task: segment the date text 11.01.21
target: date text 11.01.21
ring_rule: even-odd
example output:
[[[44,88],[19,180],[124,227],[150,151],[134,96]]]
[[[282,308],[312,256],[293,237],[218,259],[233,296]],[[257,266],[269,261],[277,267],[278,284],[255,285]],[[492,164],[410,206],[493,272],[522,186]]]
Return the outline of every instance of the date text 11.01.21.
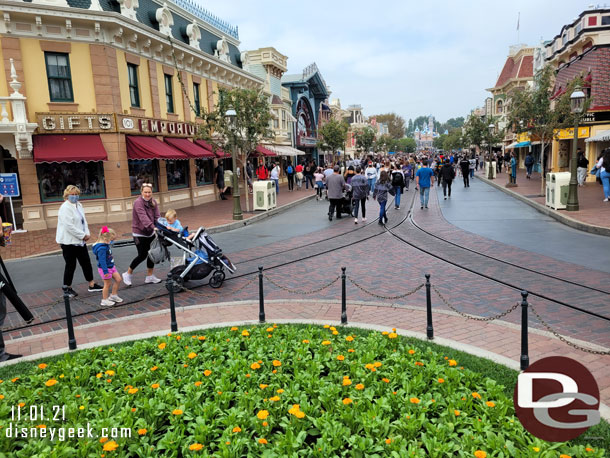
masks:
[[[65,413],[65,405],[55,405],[51,406],[47,409],[42,405],[31,405],[28,409],[19,405],[11,407],[11,421],[41,421],[45,420],[50,421],[65,421],[66,418]]]

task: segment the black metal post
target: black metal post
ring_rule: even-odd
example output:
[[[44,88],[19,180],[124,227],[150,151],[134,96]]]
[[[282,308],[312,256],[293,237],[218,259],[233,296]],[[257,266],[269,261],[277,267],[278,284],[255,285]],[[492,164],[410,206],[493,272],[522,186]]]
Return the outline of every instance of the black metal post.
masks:
[[[171,332],[177,332],[178,330],[176,315],[175,307],[175,303],[174,292],[175,282],[172,278],[168,278],[166,283],[169,294],[170,305],[171,327]]]
[[[520,366],[521,370],[525,370],[529,367],[528,344],[528,301],[527,303],[528,291],[521,291],[522,300],[521,304],[522,310],[521,337],[521,349]]]
[[[346,309],[346,267],[341,267],[342,273],[341,277],[342,281],[342,299],[341,306],[342,304],[341,317],[341,323],[342,325],[346,325],[348,323]]]
[[[75,350],[77,347],[76,341],[74,333],[73,322],[72,318],[70,302],[70,298],[68,294],[64,294],[64,300],[66,313],[66,317],[68,332],[68,345],[70,350]]]
[[[264,297],[263,282],[263,266],[259,266],[258,268],[259,272],[259,322],[261,323],[265,323]]]
[[[427,312],[427,327],[426,329],[427,333],[427,337],[429,340],[433,340],[434,336],[432,317],[431,291],[430,274],[425,274],[426,282],[426,298],[427,302],[426,306]]]

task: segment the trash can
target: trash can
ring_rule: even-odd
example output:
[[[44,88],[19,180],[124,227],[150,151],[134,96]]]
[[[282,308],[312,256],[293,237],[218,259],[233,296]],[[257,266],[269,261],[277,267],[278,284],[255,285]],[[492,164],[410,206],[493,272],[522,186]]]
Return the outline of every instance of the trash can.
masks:
[[[6,246],[11,245],[11,234],[13,230],[13,224],[11,223],[5,222],[7,223],[2,223],[2,230],[5,243]]]
[[[233,186],[233,181],[232,183],[233,177],[233,172],[230,170],[225,170],[224,173],[224,186],[232,188]]]
[[[253,183],[253,206],[254,210],[268,210],[277,207],[275,188],[275,183],[270,180],[260,180]]]
[[[565,209],[567,205],[567,200],[569,192],[569,183],[571,176],[571,172],[558,172],[547,174],[547,186],[546,205],[556,210],[561,209]]]

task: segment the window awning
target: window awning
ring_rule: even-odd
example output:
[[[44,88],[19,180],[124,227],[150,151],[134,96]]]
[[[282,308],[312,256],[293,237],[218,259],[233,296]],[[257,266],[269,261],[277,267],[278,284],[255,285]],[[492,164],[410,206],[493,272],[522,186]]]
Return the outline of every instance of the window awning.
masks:
[[[189,156],[185,153],[159,140],[155,137],[139,136],[126,136],[126,143],[127,155],[129,159],[165,159],[172,160],[189,159]]]
[[[211,153],[212,153],[213,157],[223,158],[227,158],[231,157],[231,154],[219,149],[215,150],[214,152],[214,147],[209,143],[203,140],[199,139],[195,139],[194,142],[198,145]]]
[[[72,135],[33,135],[33,154],[35,163],[86,162],[103,161],[107,161],[107,153],[103,145],[99,135],[91,135],[76,134]]]
[[[260,155],[269,157],[273,157],[277,156],[277,154],[269,149],[264,147],[263,146],[259,144],[256,148],[255,151]]]
[[[164,138],[164,141],[173,147],[180,150],[190,156],[190,157],[202,159],[203,158],[215,158],[216,156],[210,151],[192,142],[185,138]]]
[[[528,147],[532,144],[531,143],[530,141],[524,141],[526,142],[522,142],[518,143],[514,146],[515,148]]]
[[[586,139],[585,142],[601,142],[610,141],[610,130],[604,130],[593,136]]]
[[[512,149],[518,145],[518,142],[514,142],[505,147],[507,149]]]
[[[282,145],[273,145],[272,149],[279,155],[286,156],[290,156],[295,157],[299,155],[304,155],[305,153],[304,152],[290,146]]]

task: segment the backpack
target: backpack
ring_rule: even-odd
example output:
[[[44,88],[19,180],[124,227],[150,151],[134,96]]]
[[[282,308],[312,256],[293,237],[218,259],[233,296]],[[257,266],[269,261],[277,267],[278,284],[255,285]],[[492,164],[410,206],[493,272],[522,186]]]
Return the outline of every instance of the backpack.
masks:
[[[403,181],[403,176],[401,172],[396,172],[392,173],[392,186],[403,186],[404,180]]]
[[[158,264],[166,260],[170,260],[170,254],[168,249],[162,242],[159,237],[155,237],[150,246],[148,254],[148,259],[150,259],[154,264]]]
[[[293,174],[293,167],[290,165],[289,165],[286,170],[287,174]]]
[[[533,165],[534,161],[533,157],[531,155],[527,155],[525,159],[525,164],[526,166]]]

